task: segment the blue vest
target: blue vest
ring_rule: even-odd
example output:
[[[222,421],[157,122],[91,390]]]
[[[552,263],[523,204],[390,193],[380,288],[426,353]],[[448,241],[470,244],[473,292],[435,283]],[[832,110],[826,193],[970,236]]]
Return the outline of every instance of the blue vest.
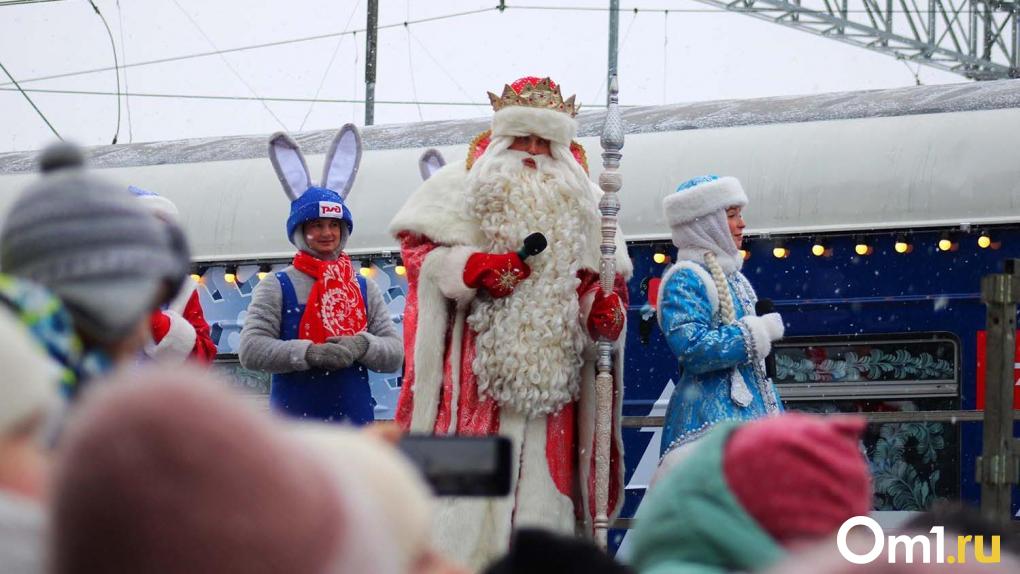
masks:
[[[290,416],[333,422],[346,422],[361,426],[373,421],[375,402],[372,398],[367,368],[358,362],[345,369],[329,372],[319,369],[273,375],[270,394],[270,403],[273,408]],[[298,339],[300,321],[306,306],[298,303],[294,287],[288,276],[280,271],[276,275],[281,285],[283,309],[280,332],[281,340]],[[367,300],[366,279],[357,275],[363,303]]]

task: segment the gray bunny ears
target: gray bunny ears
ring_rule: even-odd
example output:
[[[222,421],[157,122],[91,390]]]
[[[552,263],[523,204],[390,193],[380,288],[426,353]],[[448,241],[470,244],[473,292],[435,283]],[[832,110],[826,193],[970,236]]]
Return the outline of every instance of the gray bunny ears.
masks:
[[[419,161],[419,170],[423,181],[427,180],[444,166],[446,162],[441,153],[434,148],[430,148],[421,155]]]
[[[339,131],[333,140],[327,153],[324,166],[321,187],[334,191],[345,201],[354,183],[359,168],[362,152],[362,139],[357,127],[352,124],[346,124]],[[313,186],[305,159],[297,143],[287,134],[278,132],[269,139],[269,157],[287,196],[293,202]]]

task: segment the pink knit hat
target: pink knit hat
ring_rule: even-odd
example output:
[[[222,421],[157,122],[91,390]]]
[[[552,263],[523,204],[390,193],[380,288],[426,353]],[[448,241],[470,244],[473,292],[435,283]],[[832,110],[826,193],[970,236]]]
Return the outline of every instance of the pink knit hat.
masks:
[[[267,414],[257,412],[226,389],[227,383],[201,371],[177,368],[172,371],[149,370],[123,374],[88,395],[67,430],[55,473],[52,545],[53,573],[81,572],[214,573],[223,574],[349,572],[339,564],[340,540],[353,527],[325,468]]]
[[[775,540],[784,545],[809,539],[817,539],[835,533],[843,522],[853,516],[869,514],[872,492],[869,468],[858,444],[867,422],[861,417],[841,416],[823,417],[794,413],[752,421],[734,432],[725,446],[723,464],[726,481],[740,504]]]

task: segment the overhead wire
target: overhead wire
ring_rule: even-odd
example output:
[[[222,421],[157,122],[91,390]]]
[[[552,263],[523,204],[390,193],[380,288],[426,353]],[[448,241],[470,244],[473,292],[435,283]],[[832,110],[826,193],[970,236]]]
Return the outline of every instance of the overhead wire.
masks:
[[[130,96],[136,98],[157,98],[234,101],[259,101],[301,103],[324,103],[345,104],[349,103],[364,104],[367,100],[354,98],[320,98],[292,97],[248,96],[162,93],[138,92],[132,92]],[[24,88],[18,91],[14,88],[0,87],[0,92],[17,91],[36,93],[72,95],[107,96],[117,96],[114,92],[95,90],[78,90],[34,88]],[[383,100],[375,100],[379,104],[408,105],[479,106],[488,105],[481,102],[447,101]]]
[[[0,68],[11,81],[11,82],[27,101],[42,119],[58,139],[63,140],[63,139],[46,116],[39,108],[1,62],[0,63]],[[8,88],[0,88],[5,91],[15,91]]]
[[[193,26],[213,49],[219,52],[219,57],[235,76],[249,91],[262,106],[285,131],[289,131],[285,123],[279,118],[259,95],[256,91],[241,75],[218,48],[215,43],[204,31],[195,19],[180,4],[177,0],[170,0],[185,16]]]
[[[130,68],[175,62],[211,56],[221,56],[225,54],[321,40],[335,37],[346,34],[353,35],[366,32],[366,27],[345,32],[336,32],[236,47],[182,55],[124,64],[121,68]],[[411,21],[381,25],[376,28],[381,30],[431,22],[477,14],[496,11],[495,7],[466,11],[431,17],[423,18]],[[21,80],[21,84],[111,71],[110,67],[97,68],[30,78]],[[6,86],[11,84],[3,82],[0,86]]]
[[[338,37],[337,43],[317,88],[313,99],[318,98],[319,96],[346,35],[342,35]],[[344,31],[348,30],[355,14],[360,5],[361,0],[357,0],[350,14],[344,27]],[[302,131],[315,105],[314,100],[309,106],[301,123],[298,130]]]
[[[415,77],[414,76],[414,66],[412,56],[412,48],[409,28],[405,23],[405,36],[407,46],[409,74],[411,83],[412,95],[413,98],[416,102],[418,99]],[[406,12],[406,18],[410,19],[410,0],[406,0],[405,4]],[[417,110],[419,121],[423,121],[423,116],[421,106],[417,105]]]
[[[126,43],[124,37],[124,30],[120,0],[117,0],[116,3],[118,15],[118,24],[120,39],[121,60],[126,62],[125,47]],[[125,94],[125,107],[127,115],[127,120],[129,136],[129,143],[133,142],[133,128],[130,103],[130,98]],[[124,88],[125,92],[130,92],[127,69],[123,69],[124,77]]]
[[[116,81],[117,99],[117,115],[115,132],[110,145],[114,145],[117,143],[121,126],[121,100],[120,95],[121,91],[120,78],[120,68],[117,53],[117,48],[113,38],[112,32],[105,18],[93,0],[87,0],[95,12],[101,20],[109,38],[114,60],[114,68]]]
[[[432,53],[422,41],[408,28],[408,34],[422,49],[426,55],[464,96],[470,100],[471,97],[459,82],[455,78]],[[488,103],[479,103],[477,104],[470,104],[484,107],[488,105]]]

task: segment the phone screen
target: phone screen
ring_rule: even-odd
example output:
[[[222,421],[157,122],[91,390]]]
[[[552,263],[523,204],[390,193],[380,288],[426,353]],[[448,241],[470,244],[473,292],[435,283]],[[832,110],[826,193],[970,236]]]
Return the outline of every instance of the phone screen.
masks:
[[[407,435],[397,445],[420,470],[437,496],[504,496],[509,494],[511,485],[511,460],[512,446],[510,440],[504,437],[494,436],[479,437],[462,436]]]

